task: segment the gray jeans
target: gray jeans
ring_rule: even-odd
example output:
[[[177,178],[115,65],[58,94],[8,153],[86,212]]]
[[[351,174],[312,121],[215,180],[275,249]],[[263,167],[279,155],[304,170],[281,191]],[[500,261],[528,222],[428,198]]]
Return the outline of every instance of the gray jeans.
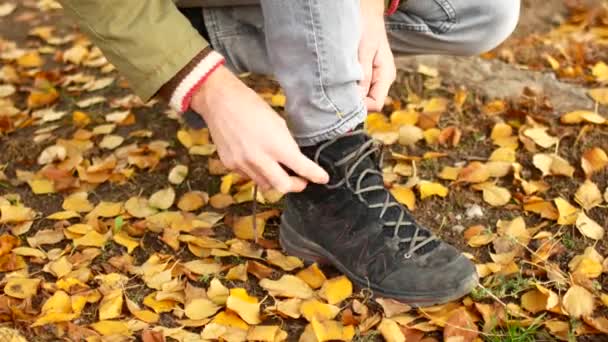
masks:
[[[357,52],[361,29],[359,1],[351,0],[261,0],[259,6],[207,8],[203,10],[204,23],[213,47],[226,57],[227,65],[236,72],[251,72],[273,75],[279,82],[287,96],[287,120],[292,134],[300,146],[309,146],[347,132],[362,123],[367,113],[357,86],[362,77],[362,71],[357,58]],[[433,54],[474,55],[491,49],[499,44],[511,34],[517,24],[521,0],[403,0],[398,11],[385,20],[392,51],[402,54]]]

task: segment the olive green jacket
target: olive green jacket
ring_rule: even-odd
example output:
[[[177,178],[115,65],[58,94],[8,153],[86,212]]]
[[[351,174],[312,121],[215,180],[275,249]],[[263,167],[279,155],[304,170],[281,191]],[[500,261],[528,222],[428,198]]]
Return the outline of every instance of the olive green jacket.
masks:
[[[259,0],[179,0],[175,2],[171,0],[59,0],[68,16],[76,20],[81,28],[103,52],[109,60],[128,80],[132,88],[142,99],[147,100],[156,94],[159,89],[175,75],[209,44],[179,11],[176,6],[192,7],[231,6],[259,3]]]

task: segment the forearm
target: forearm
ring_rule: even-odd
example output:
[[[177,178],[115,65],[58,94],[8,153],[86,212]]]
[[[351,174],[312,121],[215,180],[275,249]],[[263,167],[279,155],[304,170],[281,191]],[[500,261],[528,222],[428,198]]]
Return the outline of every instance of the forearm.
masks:
[[[67,15],[76,20],[81,28],[103,52],[108,59],[128,80],[132,88],[145,101],[156,94],[163,85],[167,83],[206,48],[208,44],[181,14],[171,0],[126,1],[122,0],[60,0]]]

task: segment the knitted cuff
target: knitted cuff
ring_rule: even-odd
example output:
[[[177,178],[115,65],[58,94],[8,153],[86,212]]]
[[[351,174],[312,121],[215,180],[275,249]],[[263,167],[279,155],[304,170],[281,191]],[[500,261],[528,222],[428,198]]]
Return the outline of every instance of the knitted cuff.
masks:
[[[385,15],[388,16],[389,16],[395,13],[397,10],[399,6],[400,2],[400,0],[391,0],[389,5],[386,10]]]
[[[225,63],[223,56],[209,48],[205,48],[169,81],[159,90],[158,94],[169,103],[170,107],[178,112],[182,113],[188,110],[193,95],[207,79],[217,68]]]

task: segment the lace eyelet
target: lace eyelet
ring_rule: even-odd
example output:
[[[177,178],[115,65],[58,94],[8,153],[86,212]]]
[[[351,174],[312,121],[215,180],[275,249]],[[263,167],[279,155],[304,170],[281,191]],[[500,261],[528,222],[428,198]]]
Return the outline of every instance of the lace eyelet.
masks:
[[[407,259],[411,259],[412,255],[411,253],[406,253],[405,255],[404,253],[404,258]]]

